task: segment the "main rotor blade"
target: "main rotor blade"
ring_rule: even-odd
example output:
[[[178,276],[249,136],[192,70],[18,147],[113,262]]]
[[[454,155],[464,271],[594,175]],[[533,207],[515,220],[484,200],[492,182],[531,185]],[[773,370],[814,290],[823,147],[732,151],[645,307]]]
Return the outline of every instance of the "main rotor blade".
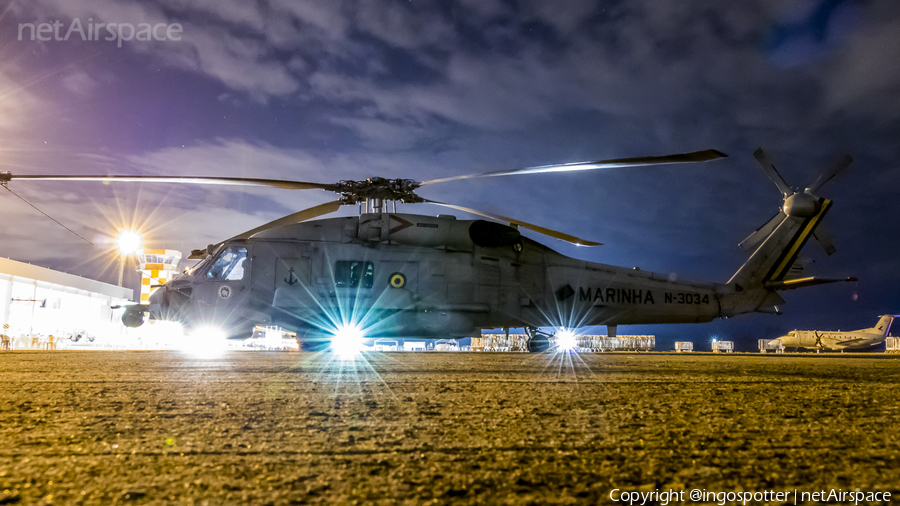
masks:
[[[330,191],[338,190],[338,185],[285,180],[253,178],[203,176],[157,176],[93,175],[15,175],[3,172],[0,176],[0,182],[5,183],[11,180],[79,181],[120,182],[178,183],[189,184],[231,185],[254,186],[266,186],[287,189],[320,189]]]
[[[336,200],[300,211],[272,221],[248,231],[230,238],[229,240],[245,239],[249,238],[257,233],[273,228],[302,222],[337,211],[342,205],[341,200]]]
[[[586,246],[594,246],[601,245],[602,243],[581,239],[577,237],[557,231],[500,215],[494,215],[469,208],[440,202],[427,199],[422,199],[426,202],[470,213],[497,221],[506,222],[515,225],[558,239],[577,245]]]
[[[822,186],[850,165],[853,160],[849,155],[846,154],[838,160],[815,181],[810,187],[810,191],[814,193]]]
[[[576,171],[628,167],[681,163],[702,162],[727,157],[727,155],[716,150],[707,150],[681,154],[616,159],[586,162],[581,162],[540,166],[504,171],[498,171],[441,178],[423,182],[422,185],[466,179],[513,175]]]
[[[759,147],[754,153],[755,158],[756,158],[769,178],[777,186],[779,191],[786,197],[792,194],[793,192],[789,185],[783,179],[766,153]]]
[[[316,206],[282,217],[250,230],[232,237],[228,240],[207,246],[205,249],[192,250],[191,255],[187,258],[194,259],[202,258],[211,254],[223,243],[232,240],[247,239],[259,232],[273,228],[302,222],[337,211],[342,205],[341,201],[337,200]]]

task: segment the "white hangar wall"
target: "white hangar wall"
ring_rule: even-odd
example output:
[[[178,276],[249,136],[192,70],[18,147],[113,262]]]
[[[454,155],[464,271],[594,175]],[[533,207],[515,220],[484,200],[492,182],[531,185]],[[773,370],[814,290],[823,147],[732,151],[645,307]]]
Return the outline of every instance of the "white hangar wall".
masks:
[[[133,299],[133,290],[124,288],[26,263],[0,258],[0,321],[2,325],[0,332],[14,338],[26,335],[52,335],[62,337],[76,333],[85,333],[92,336],[119,335],[123,333],[124,328],[120,321],[122,310],[111,308]]]

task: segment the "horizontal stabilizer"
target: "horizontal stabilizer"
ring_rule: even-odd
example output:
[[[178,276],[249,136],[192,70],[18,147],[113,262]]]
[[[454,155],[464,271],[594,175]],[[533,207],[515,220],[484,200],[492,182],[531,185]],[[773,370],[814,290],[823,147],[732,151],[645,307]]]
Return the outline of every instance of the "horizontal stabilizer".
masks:
[[[769,289],[780,290],[785,290],[830,283],[839,282],[850,282],[857,281],[857,278],[853,277],[841,278],[827,278],[805,277],[803,278],[792,279],[780,281],[770,281],[765,283],[765,287]]]

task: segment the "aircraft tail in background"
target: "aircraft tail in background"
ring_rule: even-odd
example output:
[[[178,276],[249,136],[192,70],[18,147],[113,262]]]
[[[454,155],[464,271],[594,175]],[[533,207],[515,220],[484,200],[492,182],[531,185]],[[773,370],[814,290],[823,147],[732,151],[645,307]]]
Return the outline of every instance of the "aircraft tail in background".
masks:
[[[890,331],[893,319],[898,316],[894,315],[882,315],[877,323],[874,327],[864,330],[874,333],[880,333],[884,336],[888,336]]]

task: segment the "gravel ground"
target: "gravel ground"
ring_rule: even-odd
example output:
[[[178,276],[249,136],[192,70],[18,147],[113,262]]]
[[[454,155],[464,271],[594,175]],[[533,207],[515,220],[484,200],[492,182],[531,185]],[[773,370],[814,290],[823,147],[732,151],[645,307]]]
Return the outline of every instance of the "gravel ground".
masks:
[[[880,355],[826,356],[622,354],[582,355],[471,353],[373,353],[350,363],[325,354],[232,351],[220,358],[199,360],[176,352],[71,352],[0,352],[0,504],[99,504],[126,503],[269,504],[339,503],[420,504],[609,504],[611,490],[641,491],[705,489],[709,491],[822,490],[900,491],[900,405],[897,401],[900,361]]]

